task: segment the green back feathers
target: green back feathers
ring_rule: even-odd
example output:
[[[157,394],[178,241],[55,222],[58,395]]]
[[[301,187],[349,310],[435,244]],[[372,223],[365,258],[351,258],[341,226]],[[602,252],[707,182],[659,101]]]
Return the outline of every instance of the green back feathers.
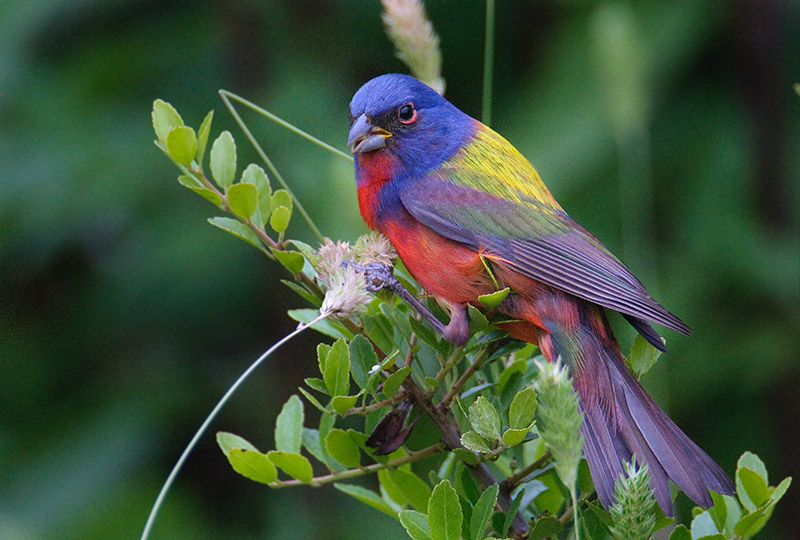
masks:
[[[445,162],[437,172],[446,176],[452,182],[517,203],[534,200],[549,208],[561,209],[530,162],[512,145],[498,133],[481,124],[476,131],[473,139],[451,158]]]

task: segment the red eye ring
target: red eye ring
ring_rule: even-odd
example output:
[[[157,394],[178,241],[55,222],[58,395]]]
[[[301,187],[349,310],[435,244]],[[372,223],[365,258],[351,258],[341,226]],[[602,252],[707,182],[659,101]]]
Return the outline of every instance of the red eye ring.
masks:
[[[398,121],[404,124],[410,124],[414,122],[417,118],[417,111],[412,102],[404,105],[399,108],[397,113]]]

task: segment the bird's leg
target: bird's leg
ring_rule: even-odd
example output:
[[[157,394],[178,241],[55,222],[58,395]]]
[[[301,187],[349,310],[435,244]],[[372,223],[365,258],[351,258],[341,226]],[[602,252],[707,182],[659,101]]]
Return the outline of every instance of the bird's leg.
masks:
[[[467,307],[467,303],[451,303],[451,318],[448,324],[441,332],[444,339],[459,346],[465,345],[469,338],[469,323]]]
[[[369,263],[363,266],[347,261],[345,263],[364,273],[367,289],[371,292],[377,292],[383,289],[388,289],[400,297],[408,303],[434,327],[446,340],[459,346],[463,345],[469,340],[469,324],[466,303],[452,304],[450,323],[446,326],[418,299],[407,289],[398,280],[393,274],[390,266],[378,263]]]

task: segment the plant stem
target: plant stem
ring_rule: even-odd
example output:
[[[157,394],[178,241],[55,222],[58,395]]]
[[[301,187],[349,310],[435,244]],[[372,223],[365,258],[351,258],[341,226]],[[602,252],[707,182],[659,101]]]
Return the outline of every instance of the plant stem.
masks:
[[[441,384],[446,376],[453,368],[458,362],[464,358],[464,354],[463,349],[459,347],[454,351],[436,375],[435,379],[437,383]]]
[[[263,109],[259,110],[255,105],[225,90],[220,90],[219,93],[226,106],[260,157],[280,184],[291,196],[297,209],[301,214],[306,222],[320,241],[323,241],[323,236],[311,218],[278,171],[272,162],[267,156],[246,125],[229,99],[233,99],[257,111],[266,113]]]
[[[449,450],[463,448],[457,428],[450,421],[448,417],[448,409],[435,405],[427,394],[413,380],[407,379],[404,385],[412,402],[419,408],[422,413],[427,415],[440,431],[442,435],[441,439]],[[498,483],[496,478],[484,462],[477,465],[467,465],[484,489],[493,484]],[[519,512],[513,518],[511,536],[524,533],[527,529],[527,523]],[[507,512],[511,505],[511,500],[508,494],[502,492],[498,498],[498,505],[502,510]]]
[[[449,391],[439,404],[439,408],[447,408],[460,390],[479,367],[482,362],[488,354],[488,348],[485,347],[473,357],[473,361],[464,373],[458,378]]]
[[[237,95],[225,90],[220,90],[220,94],[223,94],[240,103],[296,134],[336,155],[344,158],[352,162],[354,158],[344,152],[330,145],[284,120],[276,115]]]
[[[149,536],[159,511],[170,489],[182,467],[199,440],[225,404],[252,372],[264,362],[270,355],[287,342],[315,323],[326,317],[321,315],[307,325],[300,325],[293,331],[284,337],[268,349],[242,373],[218,402],[201,425],[182,453],[162,487],[149,515],[140,540],[146,540]]]
[[[362,415],[366,415],[371,412],[379,409],[388,405],[393,405],[393,404],[401,401],[406,398],[406,394],[404,391],[400,391],[391,398],[379,401],[367,406],[357,407],[350,409],[346,412],[345,416],[355,414]]]
[[[551,458],[551,452],[548,450],[539,458],[529,465],[512,475],[508,477],[500,483],[500,489],[505,492],[510,493],[530,474],[541,467],[546,462]]]
[[[443,450],[444,446],[442,443],[437,443],[428,447],[382,464],[378,463],[367,466],[339,471],[326,475],[314,478],[308,483],[302,482],[298,480],[289,480],[270,483],[269,486],[273,488],[280,488],[303,485],[309,485],[313,487],[319,487],[326,484],[337,481],[361,476],[375,472],[384,469],[391,469],[426,458]]]
[[[484,55],[483,80],[482,111],[482,123],[489,126],[491,121],[492,91],[493,67],[494,34],[495,18],[495,4],[494,0],[486,0],[485,38]]]

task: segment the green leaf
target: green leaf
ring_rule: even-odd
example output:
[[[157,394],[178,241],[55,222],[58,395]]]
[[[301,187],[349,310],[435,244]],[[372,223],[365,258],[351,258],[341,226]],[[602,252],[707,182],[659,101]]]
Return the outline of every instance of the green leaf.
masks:
[[[498,390],[502,393],[511,382],[515,375],[524,374],[527,369],[527,362],[524,360],[517,360],[503,370],[498,378]]]
[[[517,392],[509,407],[509,427],[516,429],[529,428],[534,418],[537,405],[537,398],[535,390],[529,387]]]
[[[472,333],[485,331],[491,327],[491,324],[483,313],[473,306],[468,304],[469,328]]]
[[[444,479],[434,487],[428,505],[428,523],[432,540],[456,540],[460,539],[463,516],[457,493],[448,480]]]
[[[461,444],[468,449],[480,453],[487,453],[491,452],[491,447],[489,442],[483,437],[475,431],[469,431],[461,435]]]
[[[216,440],[223,453],[227,456],[230,451],[235,448],[256,450],[255,446],[245,439],[232,433],[220,431],[216,435]]]
[[[469,527],[470,533],[470,540],[480,540],[484,538],[484,534],[490,518],[496,504],[499,491],[499,484],[494,484],[484,490],[473,509]]]
[[[681,524],[676,527],[669,536],[669,540],[693,540],[690,531],[686,527],[686,526]]]
[[[741,508],[738,502],[734,497],[727,495],[723,495],[712,491],[711,495],[714,505],[708,510],[717,526],[718,530],[732,534],[735,526],[741,517]]]
[[[737,491],[742,499],[743,491],[747,493],[747,498],[754,507],[747,506],[751,511],[767,502],[770,495],[770,491],[765,479],[753,470],[745,466],[741,466],[736,470]]]
[[[409,469],[400,469],[387,470],[389,478],[395,487],[403,496],[411,506],[419,510],[427,509],[428,504],[431,494],[431,490],[424,481]]]
[[[501,535],[507,535],[514,518],[519,509],[521,501],[524,496],[526,490],[521,489],[513,500],[505,517],[502,528]]]
[[[564,496],[559,487],[559,485],[554,468],[546,473],[540,475],[536,478],[543,483],[549,489],[547,489],[535,497],[534,502],[539,509],[553,515],[557,515],[559,510],[565,502]]]
[[[322,393],[327,394],[328,392],[327,388],[325,384],[324,380],[314,377],[304,378],[304,382],[310,387]]]
[[[303,270],[305,260],[302,254],[296,251],[282,251],[271,249],[271,251],[281,265],[282,265],[293,274],[297,274]]]
[[[277,232],[280,233],[284,232],[288,227],[290,220],[291,212],[288,208],[281,206],[273,211],[269,219],[270,227]]]
[[[168,132],[166,140],[166,147],[171,157],[180,164],[189,165],[195,157],[197,146],[197,141],[195,133],[193,129],[187,126],[175,126]]]
[[[608,512],[596,501],[589,500],[584,502],[586,503],[588,509],[597,517],[600,522],[608,528],[613,526],[614,522],[609,512]]]
[[[344,338],[348,339],[352,338],[352,334],[342,326],[330,321],[323,319],[312,326],[313,329],[325,335],[335,339]],[[310,323],[320,315],[318,309],[296,309],[287,311],[288,316],[296,321],[306,324]]]
[[[430,531],[426,514],[413,510],[405,510],[400,512],[399,517],[401,523],[406,530],[409,536],[414,540],[431,540]]]
[[[238,183],[228,187],[226,194],[229,206],[235,215],[248,220],[256,211],[258,203],[258,193],[257,188],[254,184],[248,183]]]
[[[371,339],[384,353],[389,354],[395,349],[394,340],[394,328],[386,316],[381,313],[377,313],[370,317],[366,317],[363,321],[368,335]]]
[[[325,366],[328,356],[332,347],[325,343],[319,343],[316,348],[318,363],[320,374],[324,374]]]
[[[334,487],[340,491],[349,495],[366,504],[371,507],[396,518],[398,513],[390,506],[376,493],[360,486],[350,484],[338,483],[334,483]]]
[[[557,518],[550,516],[543,516],[537,520],[529,535],[528,540],[543,540],[546,538],[553,537],[562,530],[562,524]]]
[[[505,431],[502,436],[502,440],[505,445],[511,447],[515,446],[523,442],[533,425],[532,423],[530,426],[525,428],[519,429],[510,428]]]
[[[258,221],[258,226],[262,227],[268,218],[271,212],[271,187],[267,176],[263,169],[255,164],[251,163],[245,169],[242,174],[241,182],[255,185],[258,192],[258,201],[257,205],[258,211],[254,215],[253,219]]]
[[[233,469],[238,473],[254,481],[266,484],[275,481],[277,477],[277,471],[266,455],[260,452],[250,443],[244,439],[231,433],[220,432],[216,434],[218,444],[225,454]]]
[[[206,116],[202,122],[198,131],[197,138],[196,162],[202,167],[202,164],[207,143],[213,118],[214,111],[212,109]]]
[[[302,444],[305,449],[321,463],[327,463],[327,458],[326,454],[322,449],[318,430],[309,428],[303,428],[302,439]]]
[[[184,122],[176,110],[168,103],[160,99],[156,99],[153,104],[153,108],[151,116],[154,130],[159,141],[165,143],[168,133],[175,127],[183,126]]]
[[[234,140],[230,132],[226,130],[221,133],[213,143],[210,154],[210,165],[212,176],[218,185],[225,190],[233,183],[235,177],[236,167],[236,149]]]
[[[293,200],[290,194],[286,189],[280,189],[275,191],[271,198],[271,211],[274,212],[277,208],[282,207],[287,208],[291,212],[293,205]]]
[[[292,395],[283,406],[276,420],[275,433],[275,444],[276,450],[291,453],[299,453],[301,448],[304,416],[303,403],[297,395]]]
[[[303,388],[299,387],[298,389],[303,396],[317,409],[324,413],[328,413],[329,411],[311,394]]]
[[[360,455],[359,448],[350,436],[343,430],[335,428],[330,430],[325,439],[325,444],[328,454],[345,466],[351,468],[360,466]]]
[[[411,368],[410,366],[405,366],[400,368],[389,376],[383,384],[383,392],[388,398],[394,397],[397,393],[401,384],[403,383],[410,372]]]
[[[365,336],[358,334],[349,342],[349,348],[352,377],[360,388],[364,388],[367,384],[370,369],[374,365],[378,363],[377,355],[374,350],[373,346]]]
[[[325,361],[323,376],[326,385],[331,396],[347,395],[349,388],[350,367],[349,352],[346,341],[340,338],[333,345]]]
[[[178,182],[185,187],[191,189],[204,188],[203,183],[199,179],[194,176],[190,174],[185,174],[178,177]]]
[[[277,479],[277,470],[273,464],[266,455],[256,450],[233,448],[228,455],[228,459],[233,469],[238,473],[256,482],[267,484]]]
[[[318,308],[321,304],[321,300],[317,296],[304,286],[294,282],[284,279],[279,280],[289,288],[303,298],[313,305]]]
[[[588,493],[594,490],[594,486],[589,467],[586,459],[582,459],[579,463],[577,480],[578,484],[578,488],[580,491]],[[609,526],[610,524],[614,521],[609,521]]]
[[[304,483],[309,483],[313,477],[313,473],[311,465],[307,458],[297,453],[293,453],[277,451],[271,451],[266,455],[274,465],[290,476]]]
[[[189,175],[182,175],[178,177],[179,183],[201,196],[216,206],[221,207],[222,200],[219,194],[205,187],[195,178]]]
[[[333,397],[331,401],[331,405],[336,412],[343,416],[354,406],[359,396],[355,395],[356,396],[337,396]]]
[[[792,477],[786,477],[775,487],[771,495],[771,500],[773,504],[777,503],[784,495],[790,486],[792,481]]]
[[[713,520],[708,512],[704,511],[693,519],[691,523],[691,534],[693,539],[698,539],[705,536],[713,535],[719,533]]]
[[[500,433],[501,425],[500,418],[494,406],[484,397],[480,396],[476,400],[469,408],[469,421],[475,431],[486,439],[492,440],[496,440],[500,439]]]
[[[452,453],[467,465],[477,465],[479,462],[478,458],[475,456],[473,452],[464,448],[455,448]]]
[[[207,220],[212,225],[225,231],[234,236],[243,240],[264,252],[266,251],[257,235],[248,227],[235,219],[224,217],[214,217]]]
[[[496,308],[507,297],[510,292],[510,287],[505,287],[504,289],[496,291],[492,293],[478,296],[478,299],[480,303],[490,309]]]
[[[402,507],[406,506],[408,499],[398,487],[396,487],[391,477],[390,477],[388,469],[383,469],[378,471],[377,475],[381,490],[384,500],[389,500]]]
[[[637,379],[641,379],[655,364],[662,352],[648,343],[641,335],[637,335],[632,346],[629,354],[626,359],[626,363]]]
[[[735,476],[736,489],[738,497],[744,507],[751,512],[755,510],[759,505],[751,499],[740,475],[741,469],[749,469],[749,471],[754,473],[762,478],[764,483],[768,483],[768,474],[765,466],[758,456],[751,452],[747,451],[742,454],[737,463],[737,468]],[[745,477],[753,484],[753,488],[758,492],[759,488],[757,481],[751,474],[745,472]]]
[[[740,467],[747,467],[757,473],[768,483],[769,479],[766,467],[762,460],[755,454],[749,451],[745,451],[740,457],[737,463],[737,469]]]
[[[770,516],[774,507],[774,504],[765,504],[765,505],[746,515],[739,520],[734,527],[733,532],[740,537],[748,538],[756,534],[764,527]]]

